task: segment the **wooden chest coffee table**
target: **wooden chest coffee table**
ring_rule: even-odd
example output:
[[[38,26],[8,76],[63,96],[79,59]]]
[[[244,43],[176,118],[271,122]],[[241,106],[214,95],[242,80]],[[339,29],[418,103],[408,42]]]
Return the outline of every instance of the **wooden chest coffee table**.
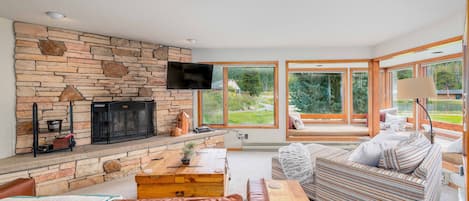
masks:
[[[201,149],[194,154],[189,165],[185,167],[180,161],[181,157],[181,151],[167,151],[163,153],[162,159],[153,161],[134,177],[137,184],[137,199],[172,197],[217,197],[224,196],[227,190],[228,178],[227,170],[226,149]]]

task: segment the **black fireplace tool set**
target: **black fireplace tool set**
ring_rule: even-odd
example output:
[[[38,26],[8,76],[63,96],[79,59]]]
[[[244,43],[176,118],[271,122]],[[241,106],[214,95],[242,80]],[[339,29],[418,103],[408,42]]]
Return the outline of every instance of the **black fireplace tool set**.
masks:
[[[32,113],[33,143],[33,153],[35,158],[38,153],[48,153],[63,150],[70,149],[71,152],[76,143],[74,138],[73,129],[73,109],[72,100],[69,103],[69,124],[70,122],[69,130],[67,130],[68,134],[62,136],[62,120],[51,120],[47,121],[48,127],[46,131],[39,130],[38,112],[38,108],[37,103],[33,103]],[[39,134],[44,132],[50,133],[53,132],[58,132],[58,134],[52,141],[52,143],[46,142],[45,144],[39,145]]]

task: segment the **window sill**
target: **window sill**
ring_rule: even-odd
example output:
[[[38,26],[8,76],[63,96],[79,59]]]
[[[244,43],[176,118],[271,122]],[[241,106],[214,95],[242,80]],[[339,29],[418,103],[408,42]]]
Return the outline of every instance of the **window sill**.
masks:
[[[434,132],[436,136],[443,137],[456,140],[462,136],[462,133],[458,131],[449,130],[440,128],[433,128]]]

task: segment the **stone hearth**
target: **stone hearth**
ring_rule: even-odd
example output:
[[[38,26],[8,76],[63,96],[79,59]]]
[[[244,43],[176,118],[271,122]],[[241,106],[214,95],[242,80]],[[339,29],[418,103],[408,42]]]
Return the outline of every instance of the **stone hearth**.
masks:
[[[74,101],[74,128],[77,145],[91,144],[91,118],[90,113],[92,101],[130,101],[153,100],[157,102],[157,110],[154,115],[158,122],[154,122],[157,127],[157,134],[169,133],[170,129],[175,123],[176,115],[182,111],[192,114],[192,91],[186,90],[166,90],[166,67],[168,61],[176,61],[191,62],[191,50],[95,34],[19,22],[14,23],[16,42],[15,59],[17,106],[16,105],[17,135],[16,153],[26,153],[31,151],[32,143],[32,103],[37,101],[39,110],[38,115],[40,128],[46,128],[46,120],[62,119],[64,127],[68,127],[68,106],[67,97],[77,99],[84,98],[80,101]],[[50,133],[46,135],[40,135],[40,141],[44,141],[54,138]]]
[[[35,159],[32,154],[23,154],[4,159],[0,159],[0,184],[19,178],[34,178],[36,182],[36,187],[37,195],[54,195],[127,176],[132,175],[141,170],[153,159],[161,157],[161,152],[168,149],[181,150],[185,143],[193,142],[197,144],[198,148],[210,147],[224,147],[224,135],[226,131],[219,130],[214,132],[198,134],[189,134],[177,137],[170,137],[166,135],[152,137],[145,139],[125,142],[116,144],[98,145],[86,145],[78,147],[72,152],[68,151],[64,151],[47,154],[41,154]]]

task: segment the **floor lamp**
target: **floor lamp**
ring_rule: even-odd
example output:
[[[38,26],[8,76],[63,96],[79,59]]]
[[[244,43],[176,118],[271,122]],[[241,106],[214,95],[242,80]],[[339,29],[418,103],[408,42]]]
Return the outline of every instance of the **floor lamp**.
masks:
[[[434,141],[434,138],[431,118],[426,108],[419,102],[419,98],[427,98],[436,97],[436,90],[434,82],[432,78],[428,77],[419,77],[417,78],[413,78],[398,80],[397,85],[397,99],[415,99],[417,104],[422,108],[426,115],[429,121],[430,129],[430,140],[433,145]]]

